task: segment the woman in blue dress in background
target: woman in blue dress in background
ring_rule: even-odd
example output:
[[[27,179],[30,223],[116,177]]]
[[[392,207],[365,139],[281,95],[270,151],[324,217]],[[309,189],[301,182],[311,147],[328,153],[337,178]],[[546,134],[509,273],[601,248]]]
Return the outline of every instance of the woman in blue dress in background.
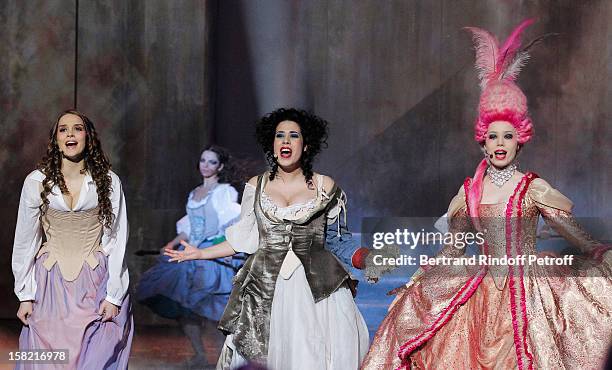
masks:
[[[137,289],[137,300],[162,317],[178,320],[185,334],[189,338],[196,355],[189,361],[189,365],[201,365],[206,363],[201,338],[201,322],[203,318],[215,321],[219,320],[227,303],[232,287],[232,279],[244,260],[239,257],[188,261],[178,264],[168,263],[168,257],[161,256],[158,263],[143,274]],[[240,214],[239,195],[232,184],[242,182],[227,150],[218,146],[212,145],[205,148],[201,154],[198,167],[204,182],[190,192],[186,207],[186,215],[176,223],[177,235],[162,248],[183,248],[179,242],[184,241],[201,249],[217,244],[225,240],[224,234],[225,228],[233,223]]]

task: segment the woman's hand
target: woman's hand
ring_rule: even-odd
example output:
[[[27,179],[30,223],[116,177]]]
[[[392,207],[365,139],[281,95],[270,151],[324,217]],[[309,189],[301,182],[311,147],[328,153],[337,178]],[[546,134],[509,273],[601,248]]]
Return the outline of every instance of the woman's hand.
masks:
[[[377,283],[383,274],[387,272],[392,271],[398,267],[391,264],[377,264],[373,261],[377,255],[381,257],[380,261],[384,261],[384,258],[396,258],[400,256],[400,248],[396,245],[387,245],[381,249],[374,249],[369,252],[365,258],[365,266],[364,275],[368,283]]]
[[[169,242],[160,249],[160,254],[162,254],[163,255],[166,249],[174,249],[175,243],[174,245],[174,241],[170,241],[172,242]]]
[[[98,313],[98,314],[102,316],[102,322],[110,321],[116,316],[119,314],[119,307],[105,300],[101,303]]]
[[[181,262],[186,260],[190,260],[201,259],[200,249],[196,248],[183,240],[180,243],[186,248],[183,250],[175,250],[171,248],[166,248],[163,254],[170,257],[169,262]]]
[[[28,319],[31,315],[33,311],[33,306],[32,301],[24,301],[20,303],[17,313],[17,317],[21,320],[24,325],[28,326]]]

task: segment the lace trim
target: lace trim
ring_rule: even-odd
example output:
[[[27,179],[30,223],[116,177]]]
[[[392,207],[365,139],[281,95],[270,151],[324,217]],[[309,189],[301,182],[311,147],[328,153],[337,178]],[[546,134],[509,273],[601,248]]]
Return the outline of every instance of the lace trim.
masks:
[[[266,193],[262,191],[261,194],[261,205],[264,210],[269,213],[279,218],[285,219],[289,219],[296,218],[300,214],[305,213],[311,211],[316,207],[316,203],[317,199],[313,198],[306,202],[299,203],[284,207],[278,206]]]

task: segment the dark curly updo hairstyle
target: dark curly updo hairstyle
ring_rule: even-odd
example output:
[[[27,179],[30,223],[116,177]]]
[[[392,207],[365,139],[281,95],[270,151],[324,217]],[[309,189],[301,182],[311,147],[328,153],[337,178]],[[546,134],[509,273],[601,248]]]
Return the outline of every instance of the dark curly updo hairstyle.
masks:
[[[227,183],[234,187],[238,191],[243,187],[246,177],[244,174],[244,170],[240,164],[233,158],[228,149],[218,145],[210,144],[203,149],[200,153],[200,159],[203,152],[208,151],[214,152],[218,157],[220,165],[222,164],[223,168],[217,174],[219,183]],[[198,166],[199,164],[199,158],[198,160]]]
[[[112,180],[110,175],[111,165],[102,148],[92,121],[85,115],[75,110],[66,110],[59,115],[50,131],[49,140],[46,154],[39,163],[37,167],[45,176],[42,184],[43,189],[40,194],[42,202],[39,208],[41,217],[46,213],[50,202],[48,197],[54,185],[57,185],[63,194],[69,194],[61,169],[62,161],[62,153],[59,148],[57,141],[57,134],[59,121],[64,115],[71,114],[80,117],[84,124],[86,135],[86,142],[83,155],[84,159],[84,167],[82,173],[89,172],[96,185],[97,190],[99,211],[98,218],[101,224],[110,229],[114,221],[114,215],[112,211],[112,204],[110,198],[110,194],[112,190]]]
[[[327,147],[328,129],[328,122],[321,118],[304,110],[292,108],[280,108],[266,115],[259,120],[256,125],[256,137],[263,150],[271,169],[269,179],[273,180],[277,173],[278,169],[278,163],[274,155],[273,145],[278,124],[284,121],[292,121],[297,123],[300,127],[304,145],[308,149],[302,153],[300,160],[300,164],[307,183],[311,182],[313,175],[312,165],[316,156],[322,148]]]

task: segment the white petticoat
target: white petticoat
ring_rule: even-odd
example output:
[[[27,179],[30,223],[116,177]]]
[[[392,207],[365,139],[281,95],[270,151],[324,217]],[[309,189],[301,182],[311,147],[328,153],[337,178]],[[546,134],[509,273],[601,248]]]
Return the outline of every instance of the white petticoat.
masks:
[[[354,301],[349,289],[341,288],[326,298],[315,304],[306,277],[303,266],[299,266],[288,280],[279,276],[276,283],[272,305],[270,323],[271,322],[267,364],[269,370],[299,370],[303,369],[332,370],[343,370],[358,369],[361,362],[367,352],[369,344],[369,337],[366,324]],[[226,338],[224,345],[232,349],[233,354],[230,368],[234,369],[245,364],[245,359],[236,352],[232,340],[232,334]]]

